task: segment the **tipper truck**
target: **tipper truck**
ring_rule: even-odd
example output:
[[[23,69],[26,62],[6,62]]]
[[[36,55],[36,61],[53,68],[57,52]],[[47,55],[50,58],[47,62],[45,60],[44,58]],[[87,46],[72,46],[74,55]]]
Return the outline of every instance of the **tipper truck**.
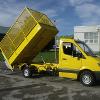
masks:
[[[35,57],[55,36],[58,32],[58,30],[56,27],[46,15],[39,12],[33,10],[29,8],[25,8],[24,10],[18,18],[14,25],[11,27],[4,37],[0,43],[0,45],[1,51],[5,59],[8,64],[8,67],[12,70],[16,67],[17,67],[21,70],[22,70],[24,77],[30,77],[34,74],[36,74],[44,71],[52,74],[53,75],[58,75],[59,77],[63,77],[75,79],[80,80],[81,83],[86,86],[90,86],[94,85],[95,81],[99,79],[100,79],[100,58],[94,54],[92,50],[83,42],[79,40],[75,40],[71,38],[61,38],[59,41],[58,52],[59,50],[59,56],[58,54],[59,60],[55,63],[47,63],[41,58],[43,61],[44,62],[39,64],[33,63],[31,63],[31,60],[35,58]]]

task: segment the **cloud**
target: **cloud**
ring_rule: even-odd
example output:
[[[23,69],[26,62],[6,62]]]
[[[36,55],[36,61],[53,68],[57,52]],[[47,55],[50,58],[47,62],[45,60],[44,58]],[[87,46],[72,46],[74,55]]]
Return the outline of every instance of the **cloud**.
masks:
[[[0,15],[0,26],[7,26],[11,25],[11,23],[13,19],[11,18],[15,17],[9,14],[6,14],[2,12],[3,13],[0,13],[1,14],[3,15]]]
[[[94,1],[95,0],[69,0],[69,1],[72,7],[73,6],[81,5],[85,3],[90,3]]]
[[[19,4],[17,5],[15,0],[4,0],[6,1],[1,0],[0,3],[0,26],[10,26],[15,20],[21,10],[22,7],[23,9],[23,5]]]
[[[100,7],[98,5],[89,3],[87,3],[82,5],[76,6],[75,10],[77,14],[81,19],[83,23],[81,24],[89,25],[93,24],[92,25],[100,24]]]
[[[0,0],[0,26],[10,26],[14,23],[16,19],[24,8],[26,6],[30,6],[29,3],[25,2],[25,0],[23,0],[20,2],[17,0]],[[38,3],[33,3],[35,4],[31,6],[36,9],[38,8],[38,5],[34,5]]]
[[[97,16],[100,16],[100,9],[99,11],[100,7],[94,4],[85,4],[83,5],[77,6],[75,9],[77,13],[81,18],[85,18]]]
[[[100,6],[94,1],[96,0],[69,0],[70,4],[73,8],[76,14],[79,18],[81,21],[81,25],[95,25],[100,24]]]
[[[97,18],[85,19],[83,19],[82,24],[83,25],[100,25],[100,21],[99,17],[95,17]]]
[[[56,11],[57,10],[52,9],[48,9],[41,11],[50,17],[53,18],[53,17],[57,17],[58,15]]]

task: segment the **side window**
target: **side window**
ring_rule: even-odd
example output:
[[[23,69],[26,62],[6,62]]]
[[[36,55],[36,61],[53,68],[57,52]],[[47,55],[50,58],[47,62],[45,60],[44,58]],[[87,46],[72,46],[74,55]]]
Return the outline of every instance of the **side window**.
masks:
[[[70,55],[74,57],[78,57],[80,55],[78,54],[82,54],[81,53],[76,46],[71,43],[66,43],[68,42],[64,43],[63,44],[63,50],[64,54]]]
[[[73,49],[72,53],[73,57],[79,57],[77,56],[81,55],[81,53],[78,48],[74,45],[73,44]]]
[[[72,43],[63,43],[63,50],[64,54],[72,55]]]

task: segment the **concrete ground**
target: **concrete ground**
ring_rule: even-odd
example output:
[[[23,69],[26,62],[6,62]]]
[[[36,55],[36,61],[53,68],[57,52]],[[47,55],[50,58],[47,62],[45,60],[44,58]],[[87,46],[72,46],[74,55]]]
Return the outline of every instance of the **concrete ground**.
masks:
[[[100,86],[99,82],[96,86],[92,87],[86,87],[81,84],[77,81],[69,79],[50,76],[35,76],[32,78],[24,78],[21,73],[22,72],[17,71],[11,72],[13,71],[7,70],[6,73],[3,69],[1,70],[0,71],[0,100],[100,100]]]

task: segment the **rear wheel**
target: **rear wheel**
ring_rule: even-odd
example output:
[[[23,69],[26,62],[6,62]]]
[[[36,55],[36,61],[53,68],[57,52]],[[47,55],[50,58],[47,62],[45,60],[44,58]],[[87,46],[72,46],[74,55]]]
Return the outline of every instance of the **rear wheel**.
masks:
[[[91,73],[93,72],[85,71],[81,73],[80,77],[80,81],[83,85],[88,86],[93,86],[95,82],[95,78],[93,74]]]
[[[30,68],[26,67],[23,69],[23,75],[25,78],[29,78],[32,77],[32,70]]]
[[[59,76],[59,72],[57,68],[54,68],[53,71],[53,75],[55,76]]]

